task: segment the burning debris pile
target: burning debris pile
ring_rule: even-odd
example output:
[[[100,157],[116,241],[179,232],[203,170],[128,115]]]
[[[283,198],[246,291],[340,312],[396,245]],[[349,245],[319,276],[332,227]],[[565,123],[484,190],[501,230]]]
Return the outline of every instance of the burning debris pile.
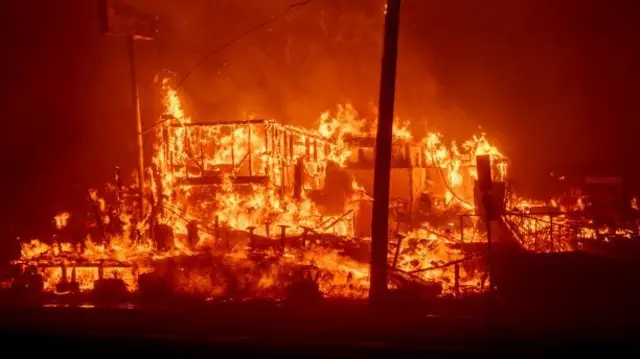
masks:
[[[340,106],[335,113],[322,113],[316,132],[267,120],[255,120],[220,123],[194,123],[183,111],[176,91],[166,89],[165,114],[156,127],[155,150],[145,186],[124,186],[119,172],[103,192],[89,191],[92,225],[83,241],[64,235],[64,227],[75,218],[66,212],[54,217],[58,235],[50,241],[33,240],[23,244],[19,261],[24,273],[13,285],[34,287],[27,279],[42,278],[35,286],[50,292],[79,292],[109,288],[117,291],[147,293],[176,293],[214,299],[325,297],[363,298],[368,294],[368,267],[373,177],[374,122],[360,119],[352,106]],[[460,145],[445,145],[441,135],[433,132],[417,142],[406,125],[394,127],[391,195],[392,199],[389,262],[392,266],[391,285],[399,289],[412,282],[436,294],[482,290],[485,278],[484,249],[486,216],[475,210],[485,208],[478,201],[476,156],[488,156],[494,183],[491,195],[498,221],[502,230],[497,236],[518,242],[523,248],[538,251],[574,250],[581,240],[598,234],[574,215],[584,208],[581,196],[568,205],[554,202],[535,205],[507,194],[507,158],[481,134]],[[550,207],[544,214],[536,209]]]

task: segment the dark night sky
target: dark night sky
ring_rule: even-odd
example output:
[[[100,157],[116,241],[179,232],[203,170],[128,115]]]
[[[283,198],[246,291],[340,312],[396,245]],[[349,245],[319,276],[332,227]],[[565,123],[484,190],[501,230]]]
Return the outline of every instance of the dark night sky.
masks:
[[[401,117],[411,119],[418,131],[427,126],[440,129],[450,137],[463,137],[483,127],[513,161],[514,178],[525,188],[553,169],[636,172],[639,85],[640,2],[629,0],[539,0],[535,1],[497,0],[404,0],[397,109]],[[38,226],[58,211],[81,204],[83,190],[107,181],[115,164],[132,170],[135,148],[124,40],[101,35],[96,17],[96,0],[5,0],[0,2],[2,61],[0,101],[4,120],[0,153],[3,172],[0,190],[3,216],[1,234],[11,237]],[[228,48],[195,72],[184,87],[190,111],[200,120],[227,119],[249,113],[310,125],[320,112],[348,99],[364,110],[377,99],[382,20],[381,1],[316,0],[313,4]],[[290,0],[138,0],[133,2],[161,17],[159,40],[139,44],[140,85],[146,124],[153,123],[157,109],[153,76],[167,69],[181,74],[211,49],[284,8]]]

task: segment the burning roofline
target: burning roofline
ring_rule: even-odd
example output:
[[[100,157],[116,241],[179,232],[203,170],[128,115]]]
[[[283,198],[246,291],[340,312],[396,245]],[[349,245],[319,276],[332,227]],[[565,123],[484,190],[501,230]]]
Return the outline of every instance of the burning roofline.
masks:
[[[192,122],[186,123],[182,122],[169,124],[170,127],[178,128],[185,127],[216,127],[231,126],[254,125],[258,125],[279,126],[289,131],[321,141],[333,144],[334,142],[329,139],[309,130],[296,126],[283,124],[274,120],[260,119],[250,119],[248,120],[239,120],[215,122]],[[165,118],[172,119],[176,118],[167,114]]]

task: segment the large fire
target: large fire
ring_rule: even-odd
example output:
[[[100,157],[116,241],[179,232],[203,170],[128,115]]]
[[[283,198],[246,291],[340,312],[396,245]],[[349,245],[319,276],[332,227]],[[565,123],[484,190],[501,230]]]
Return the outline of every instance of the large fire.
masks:
[[[199,295],[209,298],[282,298],[293,283],[312,280],[324,296],[358,298],[367,296],[369,236],[359,223],[372,198],[365,179],[373,175],[367,159],[373,147],[364,140],[374,138],[375,122],[361,119],[351,105],[321,114],[316,131],[259,120],[209,124],[194,123],[182,108],[177,92],[167,87],[165,99],[165,114],[156,127],[155,149],[144,189],[144,219],[138,215],[140,189],[123,185],[119,173],[105,191],[90,190],[89,196],[93,223],[84,241],[74,241],[61,234],[49,241],[33,240],[22,244],[20,264],[25,267],[33,264],[42,273],[45,291],[65,291],[57,284],[70,281],[77,282],[80,291],[92,289],[97,279],[120,278],[131,292],[137,290],[142,274],[170,272],[173,289],[178,293]],[[482,133],[465,142],[446,144],[441,133],[430,133],[416,142],[407,122],[394,124],[394,146],[398,148],[397,177],[409,179],[408,200],[398,193],[407,187],[401,184],[392,189],[393,204],[389,262],[392,266],[392,287],[402,287],[402,279],[441,286],[444,293],[482,290],[485,277],[483,255],[463,251],[462,244],[486,242],[485,225],[476,211],[476,156],[489,156],[495,183],[506,183],[508,160]],[[504,190],[502,221],[524,248],[539,251],[573,250],[576,238],[596,237],[598,230],[587,228],[570,219],[570,214],[584,206],[581,197],[570,203],[558,204],[558,200],[536,203],[518,198]],[[74,218],[67,212],[54,216],[55,229],[60,233]],[[554,211],[540,214],[531,208],[549,207]]]

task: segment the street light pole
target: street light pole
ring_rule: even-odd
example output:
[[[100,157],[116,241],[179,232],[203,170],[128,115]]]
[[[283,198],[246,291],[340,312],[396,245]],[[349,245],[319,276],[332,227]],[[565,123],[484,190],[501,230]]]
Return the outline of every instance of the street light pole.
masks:
[[[140,105],[139,92],[137,80],[137,75],[135,63],[135,40],[133,36],[127,36],[128,51],[129,55],[130,70],[131,88],[135,113],[137,136],[138,170],[139,210],[140,219],[141,221],[145,214],[144,205],[144,187],[145,183],[144,178],[144,148]]]
[[[387,292],[388,230],[390,173],[391,168],[392,136],[394,113],[395,90],[401,0],[388,0],[386,5],[384,39],[379,100],[379,114],[377,130],[375,153],[374,184],[374,196],[372,222],[371,262],[369,299],[372,304],[379,304],[383,302]]]

